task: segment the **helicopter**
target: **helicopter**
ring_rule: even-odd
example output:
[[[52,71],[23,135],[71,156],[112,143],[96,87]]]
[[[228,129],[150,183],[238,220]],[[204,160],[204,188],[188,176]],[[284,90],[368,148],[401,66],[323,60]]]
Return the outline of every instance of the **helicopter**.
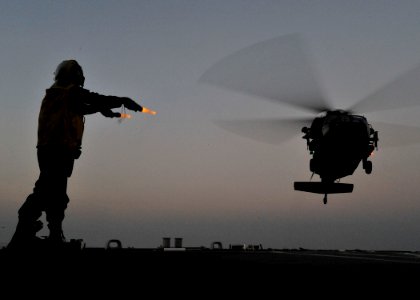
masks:
[[[310,182],[298,181],[294,182],[294,190],[320,194],[324,194],[323,203],[327,205],[327,194],[353,193],[353,184],[340,182],[341,178],[352,175],[361,163],[366,174],[372,174],[373,166],[370,156],[378,149],[379,134],[368,121],[364,115],[356,112],[370,112],[418,105],[420,100],[420,90],[417,85],[420,80],[420,66],[415,67],[346,109],[338,109],[333,107],[321,86],[309,58],[304,40],[300,34],[290,34],[263,41],[241,49],[221,59],[203,73],[199,80],[201,83],[287,105],[316,114],[315,117],[273,118],[236,120],[221,120],[216,123],[226,130],[257,140],[273,144],[283,143],[290,135],[291,130],[295,136],[297,125],[300,126],[310,154],[309,169],[312,174]],[[413,132],[413,128],[404,125],[388,124],[405,132]],[[314,174],[319,174],[321,182],[311,181]],[[413,137],[418,139],[418,128],[414,128],[416,133]]]
[[[340,110],[332,110],[324,113],[313,120],[310,128],[304,126],[301,131],[305,134],[303,137],[307,142],[307,147],[312,157],[310,160],[310,170],[313,174],[317,174],[321,177],[321,182],[295,182],[294,185],[295,190],[324,194],[323,203],[327,204],[327,195],[330,193],[349,193],[353,191],[353,184],[348,184],[335,182],[339,179],[353,174],[361,162],[366,174],[371,174],[373,168],[372,161],[368,160],[375,148],[378,149],[378,132],[373,129],[372,125],[368,123],[365,117],[358,115],[350,114],[346,111]]]

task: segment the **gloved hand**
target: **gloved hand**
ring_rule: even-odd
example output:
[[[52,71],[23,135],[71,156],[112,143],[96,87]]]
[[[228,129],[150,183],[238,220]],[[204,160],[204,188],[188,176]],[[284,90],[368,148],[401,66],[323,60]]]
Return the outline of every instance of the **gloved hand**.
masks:
[[[128,109],[134,111],[140,111],[140,113],[143,109],[142,106],[141,106],[131,99],[129,98],[124,98],[124,102],[123,105]]]
[[[111,110],[104,110],[99,112],[104,116],[110,118],[118,117],[116,118],[118,118],[122,115],[119,113],[114,112]]]

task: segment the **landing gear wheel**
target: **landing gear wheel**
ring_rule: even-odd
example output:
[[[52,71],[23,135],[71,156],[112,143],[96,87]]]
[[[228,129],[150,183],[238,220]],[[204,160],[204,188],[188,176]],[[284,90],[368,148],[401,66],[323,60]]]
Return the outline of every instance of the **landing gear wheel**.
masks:
[[[370,174],[372,173],[373,165],[372,167],[372,162],[370,161],[366,161],[365,163],[364,161],[363,167],[365,170],[366,174]]]
[[[325,194],[323,200],[324,205],[327,204],[327,194]]]
[[[310,160],[310,170],[313,174],[315,172],[316,168],[316,164],[313,158],[311,159]]]

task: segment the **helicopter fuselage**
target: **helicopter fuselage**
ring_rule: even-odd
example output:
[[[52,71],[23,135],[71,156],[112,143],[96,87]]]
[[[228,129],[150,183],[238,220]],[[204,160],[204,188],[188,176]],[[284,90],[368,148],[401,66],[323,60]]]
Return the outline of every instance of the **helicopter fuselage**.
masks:
[[[377,145],[377,133],[367,121],[365,117],[357,115],[353,115],[340,110],[326,112],[314,119],[310,128],[303,128],[302,131],[306,134],[303,138],[307,139],[308,149],[312,155],[310,162],[310,171],[320,176],[322,182],[331,183],[343,177],[352,175],[362,161],[366,173],[370,174],[372,170],[372,163],[367,160]]]

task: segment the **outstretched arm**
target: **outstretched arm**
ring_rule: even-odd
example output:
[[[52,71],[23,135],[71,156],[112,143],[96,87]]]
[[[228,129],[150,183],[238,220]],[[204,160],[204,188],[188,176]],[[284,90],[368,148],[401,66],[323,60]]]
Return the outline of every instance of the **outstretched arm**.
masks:
[[[104,116],[109,117],[117,117],[116,113],[112,112],[111,109],[120,107],[123,105],[128,109],[134,111],[142,111],[143,107],[141,106],[133,100],[127,97],[107,96],[96,93],[91,92],[83,89],[82,93],[83,105],[83,114],[92,114],[97,112],[101,112]]]

